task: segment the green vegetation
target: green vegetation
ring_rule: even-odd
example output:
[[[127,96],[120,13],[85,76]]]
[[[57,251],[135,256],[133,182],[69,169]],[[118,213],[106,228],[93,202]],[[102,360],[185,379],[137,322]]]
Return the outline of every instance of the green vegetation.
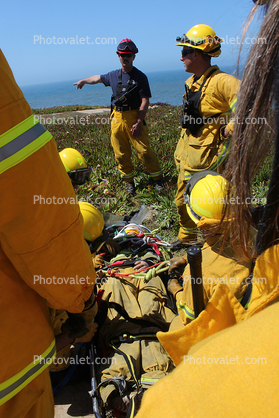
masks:
[[[267,194],[269,186],[269,182],[272,170],[273,155],[273,151],[271,150],[270,154],[266,157],[265,161],[261,168],[261,169],[257,174],[252,185],[252,195],[258,199],[263,202],[265,197],[267,196]]]
[[[56,139],[59,152],[65,147],[72,147],[78,149],[93,169],[90,183],[79,187],[78,198],[85,198],[104,212],[109,212],[123,216],[138,210],[143,203],[151,210],[151,215],[143,223],[151,229],[158,228],[161,238],[171,242],[176,238],[179,226],[174,198],[176,191],[177,170],[175,164],[173,154],[180,135],[180,118],[181,108],[159,103],[149,109],[147,120],[151,144],[159,160],[165,176],[166,188],[159,195],[154,187],[143,165],[138,159],[134,152],[132,157],[135,165],[137,193],[135,197],[127,198],[124,184],[120,179],[113,151],[110,142],[110,131],[109,116],[102,114],[86,116],[86,114],[79,119],[67,115],[65,120],[60,118],[60,123],[53,123],[46,126]],[[253,184],[253,197],[261,198],[266,196],[271,169],[272,156],[270,154]],[[43,109],[43,111],[33,110],[34,114],[44,114],[64,111],[67,112],[85,109],[85,106],[69,106],[62,108]]]

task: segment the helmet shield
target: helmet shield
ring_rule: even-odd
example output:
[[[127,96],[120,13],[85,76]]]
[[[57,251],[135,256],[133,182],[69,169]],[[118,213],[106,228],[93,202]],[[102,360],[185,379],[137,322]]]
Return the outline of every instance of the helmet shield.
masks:
[[[91,167],[87,167],[87,168],[78,169],[73,171],[69,171],[68,174],[68,175],[71,180],[73,184],[82,185],[86,183],[86,182],[90,180],[90,176],[92,169]]]

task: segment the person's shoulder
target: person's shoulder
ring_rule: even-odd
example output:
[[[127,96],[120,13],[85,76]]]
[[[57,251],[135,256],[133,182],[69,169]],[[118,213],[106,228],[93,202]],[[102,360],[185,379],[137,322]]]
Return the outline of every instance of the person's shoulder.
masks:
[[[120,69],[116,69],[111,71],[110,71],[104,75],[114,76],[116,73],[118,76]]]
[[[142,78],[146,78],[147,80],[147,78],[146,74],[142,72],[142,71],[135,67],[133,67],[132,73],[134,73],[132,74]]]
[[[229,86],[232,88],[233,88],[237,89],[240,83],[240,80],[233,75],[219,69],[220,68],[216,66],[218,70],[214,73],[212,77],[217,87],[219,86],[220,89]]]
[[[227,72],[220,69],[219,68],[218,66],[213,66],[218,68],[217,69],[217,70],[213,75],[217,76],[219,78],[229,79],[233,79],[238,80],[234,75],[230,74]]]
[[[134,71],[138,73],[138,74],[142,74],[145,75],[142,71],[137,68],[138,67],[133,66],[133,70],[131,71]]]
[[[189,86],[193,84],[194,80],[194,74],[193,74],[187,78],[185,82],[185,84],[189,85]]]
[[[117,70],[113,70],[107,73],[101,75],[101,81],[106,85],[110,85],[112,82],[113,84],[115,79],[116,81],[120,70],[119,69]]]

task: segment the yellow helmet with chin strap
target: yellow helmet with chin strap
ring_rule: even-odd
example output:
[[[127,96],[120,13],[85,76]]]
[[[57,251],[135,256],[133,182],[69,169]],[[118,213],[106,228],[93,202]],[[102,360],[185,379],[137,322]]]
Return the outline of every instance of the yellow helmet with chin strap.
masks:
[[[187,184],[184,194],[184,200],[186,204],[187,213],[190,217],[200,229],[209,229],[213,226],[217,226],[219,224],[225,213],[225,209],[228,202],[230,183],[222,176],[212,171],[207,170],[194,174]]]
[[[177,37],[177,46],[187,46],[191,48],[198,49],[210,56],[214,57],[218,57],[221,53],[221,43],[224,41],[218,37],[215,32],[209,25],[199,24],[194,26],[185,34],[181,37]]]

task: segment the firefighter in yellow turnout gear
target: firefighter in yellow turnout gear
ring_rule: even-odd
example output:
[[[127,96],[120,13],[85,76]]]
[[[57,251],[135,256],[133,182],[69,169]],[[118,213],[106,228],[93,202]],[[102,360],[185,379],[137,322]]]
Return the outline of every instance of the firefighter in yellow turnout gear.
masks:
[[[202,325],[196,318],[193,301],[190,269],[187,263],[187,256],[172,259],[169,271],[171,275],[179,267],[184,268],[182,287],[175,278],[169,283],[169,290],[176,299],[179,316],[172,322],[169,333],[158,333],[159,340],[171,357],[176,365],[178,365],[193,343],[193,341],[197,342],[218,331],[222,325],[222,315],[216,316],[216,312],[224,308],[222,303],[230,305],[231,301],[236,308],[244,314],[246,309],[250,306],[252,295],[252,283],[248,280],[252,269],[252,261],[245,262],[240,260],[231,247],[229,238],[225,243],[220,239],[221,231],[215,231],[224,215],[229,187],[229,183],[221,176],[214,172],[206,171],[194,175],[188,183],[184,195],[187,208],[187,212],[197,227],[203,230],[206,236],[206,241],[202,249],[202,263],[203,297],[207,312]],[[248,245],[254,246],[256,231],[251,228],[251,241]],[[183,337],[183,344],[179,341]],[[253,297],[256,298],[254,290]],[[230,307],[232,313],[234,308]]]
[[[233,418],[237,415],[251,417],[277,417],[279,406],[278,389],[279,379],[279,357],[278,353],[279,335],[279,303],[278,268],[279,263],[278,226],[278,211],[279,101],[279,73],[278,40],[273,35],[279,31],[279,0],[254,0],[254,4],[248,19],[248,24],[264,3],[265,15],[262,20],[262,25],[248,57],[238,99],[240,104],[236,113],[239,123],[235,127],[235,134],[232,141],[232,152],[227,162],[226,177],[232,184],[235,196],[239,200],[242,210],[238,210],[232,205],[228,209],[233,216],[229,223],[222,225],[225,237],[232,232],[231,241],[235,249],[248,259],[255,257],[255,251],[247,250],[247,227],[254,222],[253,217],[246,216],[246,210],[250,211],[252,204],[242,198],[251,194],[252,177],[270,152],[271,142],[275,148],[273,167],[267,199],[258,227],[259,231],[256,242],[257,255],[253,276],[253,287],[251,303],[246,311],[239,306],[235,298],[229,297],[228,293],[220,292],[206,308],[195,321],[184,328],[190,327],[196,322],[197,326],[189,329],[188,339],[191,339],[191,333],[199,333],[204,327],[207,315],[212,317],[211,326],[220,324],[219,332],[194,345],[188,352],[174,372],[162,380],[147,392],[143,399],[142,406],[136,418],[150,417],[163,418],[171,416]],[[274,110],[268,127],[269,135],[271,125],[275,128],[276,138],[272,137],[261,148],[262,138],[269,138],[263,134],[262,122],[258,120],[251,128],[245,122],[248,114],[252,118],[259,114],[263,118],[269,118],[271,102]],[[181,345],[188,340],[181,337],[177,345]],[[244,154],[248,158],[240,160]],[[267,41],[261,44],[263,38]]]
[[[100,366],[101,382],[100,394],[107,410],[113,408],[121,412],[126,411],[129,406],[131,398],[137,393],[136,399],[139,403],[142,390],[148,388],[169,372],[173,366],[172,362],[161,346],[156,336],[157,331],[167,331],[171,322],[177,315],[172,311],[165,287],[159,275],[154,274],[148,282],[133,275],[140,270],[160,262],[160,256],[155,253],[150,246],[134,255],[129,245],[129,239],[138,239],[128,235],[123,241],[119,241],[121,248],[115,258],[110,257],[109,266],[100,271],[96,281],[99,291],[102,296],[102,302],[108,309],[99,326],[99,340],[103,346],[103,353],[108,353],[108,357],[104,358]],[[105,264],[100,256],[98,268]],[[95,222],[87,222],[87,233],[89,224],[93,226]],[[128,234],[137,232],[126,228]],[[121,385],[123,390],[117,390]],[[117,246],[117,241],[113,240]]]
[[[80,201],[79,204],[83,220],[83,235],[89,246],[92,256],[92,263],[94,268],[100,268],[103,264],[103,259],[98,252],[103,251],[107,252],[108,254],[115,255],[120,249],[117,242],[108,237],[108,235],[104,228],[104,220],[102,215],[96,207],[84,201]],[[57,345],[62,347],[57,353],[50,367],[50,372],[54,373],[62,371],[70,366],[69,360],[71,353],[70,346],[78,342],[90,342],[96,332],[97,324],[93,324],[91,328],[80,338],[68,339],[65,335],[64,324],[68,318],[68,313],[64,310],[50,309],[50,315],[54,331],[54,335],[56,336]],[[78,155],[81,157],[77,150],[74,154],[72,149],[67,149],[62,152],[63,154]],[[97,304],[94,309],[97,313]]]
[[[157,189],[160,190],[159,186],[162,184],[159,180],[162,176],[162,172],[156,156],[150,145],[147,126],[144,121],[141,132],[140,137],[135,137],[132,133],[132,128],[139,115],[138,110],[128,110],[124,112],[118,111],[116,107],[111,116],[111,140],[119,170],[124,180],[127,184],[133,184],[134,174],[134,168],[131,160],[132,154],[131,144],[136,151],[139,159],[142,161],[150,175],[157,185]]]
[[[170,308],[170,304],[164,284],[159,276],[155,276],[147,283],[143,280],[138,278],[116,277],[108,277],[107,283],[102,286],[104,293],[102,299],[108,302],[108,309],[107,318],[102,329],[101,334],[109,349],[108,363],[101,368],[102,375],[101,380],[105,382],[105,386],[101,391],[102,400],[108,408],[113,407],[120,411],[128,407],[131,395],[137,393],[137,384],[144,389],[148,389],[160,379],[167,375],[173,368],[172,362],[157,339],[156,334],[159,330],[167,331],[171,322],[175,318],[175,314]],[[122,376],[125,380],[127,385],[125,393],[121,395],[111,380]],[[126,274],[136,272],[135,267],[117,268],[118,272]],[[134,368],[132,372],[126,355],[134,359]]]
[[[75,314],[84,319],[82,312],[91,298],[94,303],[93,287],[96,275],[92,263],[89,249],[83,238],[82,231],[82,220],[78,204],[75,204],[75,197],[71,183],[60,160],[55,141],[49,132],[36,119],[15,80],[11,70],[1,50],[0,53],[0,102],[0,170],[1,192],[0,240],[1,298],[1,349],[2,361],[0,373],[0,417],[49,418],[54,417],[54,407],[48,367],[55,354],[55,341],[48,311],[48,307],[67,310],[71,316],[68,326],[67,335],[73,336],[76,330],[73,326]],[[44,200],[54,197],[66,201],[62,204],[44,204]],[[76,277],[80,279],[71,285],[65,281],[57,283],[58,277],[63,278]],[[94,323],[92,315],[87,325]],[[70,198],[72,204],[67,204]],[[87,278],[86,282],[81,280]]]
[[[162,177],[162,172],[156,156],[150,146],[148,134],[148,129],[145,121],[145,117],[148,110],[149,102],[151,95],[149,84],[146,75],[132,65],[138,50],[137,46],[129,39],[123,39],[119,44],[116,51],[121,64],[121,69],[117,70],[101,75],[95,75],[81,80],[75,83],[77,89],[81,89],[85,84],[93,84],[102,83],[106,86],[110,86],[113,93],[111,103],[112,112],[111,117],[111,142],[122,178],[126,183],[126,189],[127,193],[133,195],[135,192],[134,175],[134,167],[131,159],[132,155],[131,144],[137,152],[138,158],[142,161],[155,183],[155,187],[159,191],[164,188]]]
[[[185,83],[185,93],[183,97],[183,112],[181,118],[182,129],[181,136],[176,148],[174,156],[179,171],[175,201],[179,215],[180,227],[177,244],[186,243],[196,240],[197,229],[195,224],[187,213],[183,197],[185,185],[194,173],[203,170],[213,170],[221,173],[223,163],[229,151],[230,145],[230,138],[233,131],[233,122],[231,115],[234,111],[236,103],[239,80],[234,77],[223,72],[215,65],[211,66],[211,57],[218,57],[221,53],[221,39],[217,37],[213,29],[206,25],[196,25],[180,38],[177,45],[183,47],[181,60],[184,64],[185,71],[193,74]]]
[[[278,381],[278,352],[277,348],[279,336],[277,331],[279,304],[278,270],[279,250],[278,244],[267,249],[256,261],[251,281],[246,279],[250,273],[251,262],[242,263],[237,260],[232,248],[224,246],[212,237],[202,249],[203,262],[202,266],[205,308],[196,319],[194,312],[190,279],[190,272],[187,265],[183,275],[183,289],[175,279],[171,282],[169,289],[176,298],[179,315],[171,324],[169,332],[158,332],[157,337],[172,359],[176,367],[167,377],[161,380],[144,395],[140,410],[136,416],[142,418],[149,414],[157,418],[171,415],[178,416],[185,415],[201,417],[206,416],[219,417],[228,416],[233,417],[232,408],[244,406],[248,416],[274,416],[274,408],[278,408],[278,399],[276,389]],[[190,197],[187,207],[188,212],[199,228],[209,230],[220,222],[223,213],[213,212],[210,219],[203,214],[209,215],[210,209],[204,205],[196,205]],[[187,258],[174,259],[170,271],[186,264]],[[269,398],[268,406],[262,399],[262,392]],[[204,385],[209,377],[212,384]],[[219,396],[215,400],[216,388]],[[263,389],[258,382],[264,382]],[[207,188],[211,182],[207,178]]]
[[[225,244],[220,239],[220,233],[213,233],[212,229],[217,226],[223,215],[229,183],[221,176],[215,172],[207,171],[195,174],[187,184],[184,196],[186,203],[187,212],[195,224],[199,229],[203,230],[206,236],[206,241],[202,249],[202,268],[204,295],[204,302],[206,306],[214,293],[221,283],[226,285],[230,291],[236,298],[240,302],[244,300],[246,308],[250,300],[251,293],[247,280],[250,274],[252,267],[252,262],[245,263],[240,261],[231,247],[228,239]],[[171,329],[180,328],[186,325],[196,317],[194,310],[193,300],[191,286],[191,281],[190,268],[187,264],[187,254],[183,258],[173,259],[170,273],[179,266],[186,266],[183,275],[183,289],[174,278],[170,285],[170,290],[176,298],[179,317],[172,326]],[[249,293],[249,297],[244,299],[245,292]]]

